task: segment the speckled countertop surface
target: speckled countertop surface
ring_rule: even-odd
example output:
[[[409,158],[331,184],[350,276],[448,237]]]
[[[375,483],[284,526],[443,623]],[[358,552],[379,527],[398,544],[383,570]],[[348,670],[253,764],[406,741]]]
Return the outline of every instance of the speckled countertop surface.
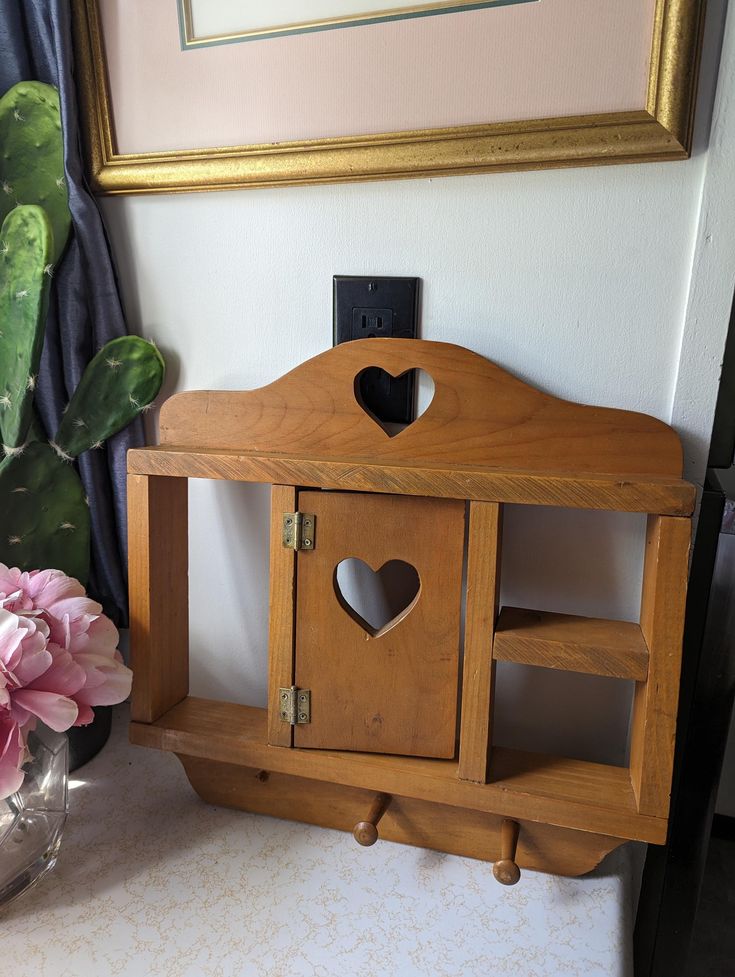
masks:
[[[0,915],[3,971],[16,977],[303,977],[488,977],[630,977],[634,893],[642,846],[627,845],[611,854],[596,872],[577,880],[525,872],[519,885],[507,890],[493,881],[490,864],[384,842],[361,850],[348,834],[208,806],[196,798],[176,757],[127,744],[127,714],[122,707],[116,714],[111,742],[98,757],[72,775],[71,812],[56,869]]]

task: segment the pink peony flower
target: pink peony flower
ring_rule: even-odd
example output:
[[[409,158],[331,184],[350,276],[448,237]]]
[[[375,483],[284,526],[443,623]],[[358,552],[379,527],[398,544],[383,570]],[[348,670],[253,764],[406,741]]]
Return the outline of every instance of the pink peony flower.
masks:
[[[19,614],[38,615],[48,625],[50,642],[69,654],[74,665],[83,670],[85,678],[75,690],[66,693],[76,704],[78,710],[73,725],[86,725],[95,717],[91,706],[115,704],[122,701],[130,694],[133,673],[125,666],[118,650],[119,633],[110,620],[102,613],[102,606],[88,597],[79,581],[55,569],[25,572],[0,564],[0,606]],[[68,671],[72,667],[68,659],[63,659],[63,665]],[[62,668],[62,662],[60,658],[55,667]]]
[[[39,719],[60,733],[73,725],[87,725],[94,717],[92,706],[114,704],[126,698],[131,689],[132,673],[125,665],[117,649],[119,636],[116,628],[102,612],[101,605],[88,598],[81,583],[57,570],[23,572],[0,563],[0,799],[18,789],[23,779],[21,767],[24,761],[26,736]]]
[[[33,724],[40,719],[53,729],[60,732],[69,728],[78,718],[78,706],[68,695],[80,691],[85,681],[85,671],[73,662],[70,655],[49,641],[49,628],[42,619],[22,617],[4,609],[0,609],[0,707],[7,710],[12,720],[22,727]]]

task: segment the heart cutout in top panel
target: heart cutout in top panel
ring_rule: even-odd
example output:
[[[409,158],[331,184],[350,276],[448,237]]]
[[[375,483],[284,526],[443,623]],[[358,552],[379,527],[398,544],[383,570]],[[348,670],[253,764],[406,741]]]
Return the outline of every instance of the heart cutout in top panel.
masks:
[[[396,376],[374,365],[363,370],[356,376],[354,387],[356,400],[365,412],[389,437],[393,437],[407,428],[427,410],[434,398],[434,381],[429,374],[418,368],[410,369]],[[406,416],[413,417],[412,421],[405,421]]]
[[[362,628],[373,637],[380,637],[395,626],[409,614],[418,600],[421,587],[419,574],[413,565],[401,560],[388,560],[377,572],[359,558],[348,558],[338,564],[334,572],[334,590],[341,607]]]

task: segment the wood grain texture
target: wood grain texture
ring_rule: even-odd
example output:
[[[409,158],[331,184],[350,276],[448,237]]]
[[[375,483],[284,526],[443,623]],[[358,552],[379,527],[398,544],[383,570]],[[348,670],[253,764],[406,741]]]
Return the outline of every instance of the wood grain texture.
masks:
[[[134,675],[131,714],[134,721],[153,722],[188,694],[189,661],[188,574],[188,484],[185,479],[129,475],[127,491],[128,503],[128,556],[131,660]]]
[[[650,654],[648,680],[636,684],[630,738],[630,760],[631,778],[639,811],[663,818],[668,816],[672,776],[680,675],[691,527],[689,520],[650,516],[648,522],[641,608],[641,626]]]
[[[418,799],[525,821],[541,822],[615,837],[662,844],[666,838],[667,821],[638,812],[627,769],[495,747],[493,751],[490,783],[478,784],[458,779],[456,761],[399,757],[376,754],[274,748],[267,745],[267,710],[189,697],[153,724],[132,723],[130,734],[132,743],[216,761],[293,775],[388,794]]]
[[[198,391],[176,394],[162,406],[160,422],[161,443],[182,448],[227,450],[307,455],[325,460],[346,458],[396,464],[461,464],[539,472],[639,474],[681,476],[682,452],[677,434],[662,422],[640,413],[576,404],[542,393],[475,353],[455,345],[421,340],[367,339],[336,346],[302,364],[268,386],[252,391]],[[391,439],[360,405],[354,391],[360,371],[375,365],[395,376],[417,367],[431,375],[435,385],[434,398],[425,413],[401,433]]]
[[[429,756],[453,757],[455,748],[465,504],[457,501],[360,494],[301,491],[298,500],[299,510],[316,515],[317,542],[314,551],[299,551],[297,558],[296,637],[296,685],[311,690],[311,722],[294,729],[294,746]],[[336,570],[340,561],[356,557],[377,572],[389,561],[400,560],[415,568],[420,580],[420,590],[408,613],[382,634],[372,635],[344,608],[336,593]]]
[[[128,451],[128,471],[145,474],[289,484],[330,489],[542,505],[688,516],[693,512],[697,494],[694,485],[677,478],[642,476],[538,474],[458,465],[424,467],[410,464],[400,465],[378,464],[347,459],[335,460],[267,454],[259,455],[225,451],[186,450],[163,446]]]
[[[640,627],[637,623],[591,618],[510,607],[503,607],[498,618],[492,655],[497,660],[580,672],[603,676],[644,681],[647,677],[649,653]]]
[[[367,810],[373,795],[367,790],[222,762],[213,762],[180,754],[180,759],[193,788],[205,802],[350,832],[356,820]],[[501,818],[492,814],[459,809],[406,797],[394,796],[380,823],[378,843],[396,842],[493,862],[500,856]],[[521,867],[566,876],[582,875],[594,868],[604,856],[622,843],[622,839],[523,821],[515,859]]]
[[[494,503],[472,502],[469,507],[465,630],[458,776],[462,779],[486,783],[490,758],[494,667],[492,655],[493,635],[498,606],[502,516],[502,506]]]
[[[292,727],[280,719],[279,688],[292,686],[294,679],[294,631],[296,568],[296,552],[282,545],[282,517],[285,512],[294,512],[297,508],[297,490],[294,486],[273,485],[271,491],[269,591],[268,708],[268,741],[271,746],[292,747]]]

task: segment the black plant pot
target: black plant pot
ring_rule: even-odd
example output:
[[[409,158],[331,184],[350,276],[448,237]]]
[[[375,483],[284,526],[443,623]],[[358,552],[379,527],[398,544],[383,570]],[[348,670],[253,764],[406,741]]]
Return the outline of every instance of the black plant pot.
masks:
[[[73,727],[68,731],[69,751],[69,768],[70,772],[75,770],[93,758],[102,748],[108,740],[111,729],[112,706],[96,706],[94,710],[95,718],[91,723],[85,726]]]

